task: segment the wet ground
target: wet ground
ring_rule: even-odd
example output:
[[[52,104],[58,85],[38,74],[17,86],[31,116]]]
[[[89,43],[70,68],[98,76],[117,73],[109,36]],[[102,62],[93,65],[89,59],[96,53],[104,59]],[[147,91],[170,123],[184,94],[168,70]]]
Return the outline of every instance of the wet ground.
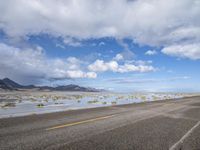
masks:
[[[34,91],[18,92],[0,92],[0,118],[6,117],[21,116],[33,114],[37,114],[53,112],[69,110],[77,109],[90,108],[101,107],[105,106],[118,105],[135,103],[139,103],[149,101],[154,101],[168,99],[175,99],[180,98],[186,96],[190,96],[193,94],[181,93],[120,93],[98,92],[97,93],[91,92],[40,92]]]

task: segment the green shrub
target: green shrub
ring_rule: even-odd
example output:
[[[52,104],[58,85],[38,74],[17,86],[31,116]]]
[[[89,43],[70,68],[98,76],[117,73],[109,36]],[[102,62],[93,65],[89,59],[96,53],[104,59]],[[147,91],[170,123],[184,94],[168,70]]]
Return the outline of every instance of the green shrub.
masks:
[[[112,101],[111,103],[112,105],[116,105],[118,103],[116,101]]]
[[[97,103],[99,101],[97,100],[92,100],[88,101],[88,103]]]
[[[44,107],[44,104],[41,103],[36,105],[38,106],[36,107],[40,108]]]
[[[6,103],[1,107],[4,108],[11,107],[15,107],[17,105],[14,103],[9,102],[11,103]]]

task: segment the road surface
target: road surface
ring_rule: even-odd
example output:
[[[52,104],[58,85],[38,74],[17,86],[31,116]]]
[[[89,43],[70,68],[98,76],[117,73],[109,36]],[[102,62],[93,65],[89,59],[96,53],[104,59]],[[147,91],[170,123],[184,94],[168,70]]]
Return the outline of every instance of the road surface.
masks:
[[[197,97],[184,98],[177,100],[170,100],[136,104],[130,104],[126,105],[97,108],[78,110],[74,110],[54,113],[35,115],[20,117],[0,119],[0,150],[79,150],[141,150],[200,150],[200,97],[196,96]]]

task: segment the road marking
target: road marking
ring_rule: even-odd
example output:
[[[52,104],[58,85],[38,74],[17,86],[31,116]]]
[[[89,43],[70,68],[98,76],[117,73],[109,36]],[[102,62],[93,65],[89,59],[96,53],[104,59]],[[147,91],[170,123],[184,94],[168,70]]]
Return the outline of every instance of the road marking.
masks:
[[[192,132],[200,125],[200,121],[198,121],[185,135],[177,142],[168,150],[175,150],[179,147],[177,146],[182,146],[179,144],[182,144],[187,137],[189,137]]]
[[[61,128],[77,125],[87,123],[96,121],[110,118],[116,116],[114,115],[108,115],[110,116],[106,116],[95,118],[82,121],[75,122],[67,124],[59,125],[60,126],[51,127],[44,130],[48,130],[47,131]]]

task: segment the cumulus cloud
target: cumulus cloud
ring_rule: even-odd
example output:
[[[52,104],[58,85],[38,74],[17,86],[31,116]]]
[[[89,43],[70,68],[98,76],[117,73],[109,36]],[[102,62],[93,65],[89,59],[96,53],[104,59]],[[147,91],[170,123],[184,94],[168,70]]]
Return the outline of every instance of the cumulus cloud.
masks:
[[[34,0],[30,1],[24,0],[8,0],[4,1],[0,1],[0,29],[4,31],[9,37],[22,37],[30,35],[37,35],[41,33],[45,33],[51,35],[65,38],[69,36],[73,38],[65,40],[65,43],[74,46],[80,46],[80,42],[72,40],[75,39],[86,39],[91,38],[112,37],[121,39],[125,38],[129,38],[137,43],[146,45],[167,47],[175,44],[176,43],[193,43],[198,44],[200,40],[200,19],[196,19],[200,16],[200,0],[170,0],[166,1],[162,0],[133,0],[135,1],[125,0],[102,0],[97,1],[91,0],[75,0],[71,1],[61,0]],[[188,53],[189,49],[184,51],[184,52]]]
[[[94,72],[86,72],[86,73],[80,70],[70,70],[66,71],[67,76],[68,76],[72,78],[96,78],[97,76],[98,75]]]
[[[164,47],[163,52],[166,54],[184,58],[199,59],[199,49],[194,48],[200,44],[200,19],[198,19],[200,15],[200,0],[166,0],[168,1],[162,0],[117,0],[100,0],[96,1],[92,0],[75,0],[71,1],[61,0],[9,0],[3,1],[0,1],[0,29],[9,37],[16,38],[20,37],[23,38],[32,35],[38,35],[42,33],[57,37],[62,37],[65,44],[72,46],[81,46],[81,40],[92,38],[96,38],[113,37],[117,39],[122,39],[127,38],[132,39],[135,43],[148,45],[158,47]],[[134,54],[129,49],[126,49],[122,54],[125,58]],[[192,56],[197,53],[197,56]]]
[[[75,57],[68,57],[66,60],[67,65],[68,63],[68,68],[71,70],[80,69],[81,65],[83,62],[77,58]]]
[[[137,65],[129,63],[124,63],[123,65],[119,65],[118,62],[113,60],[108,62],[104,62],[103,60],[96,60],[94,63],[89,65],[88,68],[91,71],[98,72],[102,72],[109,71],[122,73],[131,72],[148,72],[157,70],[152,66],[150,65],[141,65],[143,64]]]
[[[82,45],[81,41],[78,40],[70,37],[66,37],[63,39],[63,43],[70,46],[74,47],[78,47],[82,46]]]
[[[113,59],[117,61],[123,60],[124,58],[122,54],[119,53],[117,54],[116,55]]]
[[[163,53],[168,55],[180,57],[184,58],[188,58],[194,60],[200,59],[200,43],[198,44],[193,44],[173,45],[163,48],[162,51]]]
[[[45,54],[41,48],[32,49],[30,48],[25,49],[21,49],[2,43],[0,43],[0,67],[2,71],[0,72],[0,76],[1,78],[6,77],[10,77],[14,79],[18,79],[19,81],[19,78],[23,79],[27,78],[35,80],[40,79],[52,79],[50,78],[56,79],[77,78],[96,78],[96,75],[97,76],[95,72],[86,72],[82,70],[81,71],[81,66],[82,62],[78,59],[74,57],[69,57],[65,59],[56,58],[52,59],[46,57]]]
[[[145,55],[156,55],[157,53],[157,51],[155,50],[149,50],[145,52]]]

